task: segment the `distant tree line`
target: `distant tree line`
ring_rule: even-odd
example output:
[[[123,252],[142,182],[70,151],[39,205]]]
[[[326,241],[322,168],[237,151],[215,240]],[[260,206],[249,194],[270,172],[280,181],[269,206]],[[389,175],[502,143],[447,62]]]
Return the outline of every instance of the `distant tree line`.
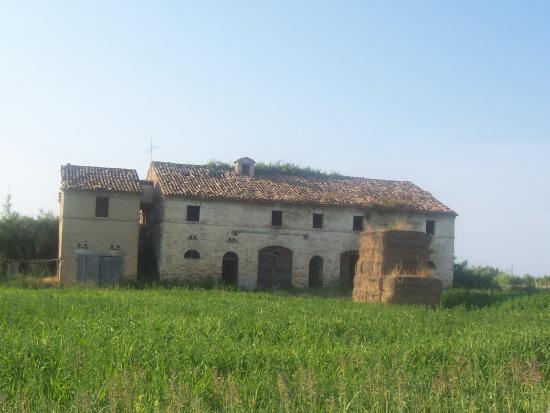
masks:
[[[454,272],[453,287],[472,289],[521,289],[550,288],[550,275],[539,277],[534,277],[528,274],[524,275],[514,275],[495,267],[487,266],[470,266],[466,260],[462,262],[454,264]]]
[[[46,212],[42,211],[35,217],[25,216],[13,211],[11,201],[11,195],[8,195],[3,205],[0,215],[0,275],[5,275],[7,260],[22,260],[53,259],[57,257],[58,235],[58,218],[51,212]]]

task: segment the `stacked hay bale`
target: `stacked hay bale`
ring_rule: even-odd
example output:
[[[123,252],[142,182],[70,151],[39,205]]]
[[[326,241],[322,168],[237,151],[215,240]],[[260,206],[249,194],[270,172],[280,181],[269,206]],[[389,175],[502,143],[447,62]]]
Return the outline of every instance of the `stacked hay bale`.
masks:
[[[353,295],[353,301],[383,302],[388,303],[437,305],[442,291],[442,281],[430,276],[429,266],[431,235],[422,232],[401,230],[387,230],[385,231],[370,231],[362,234],[361,244],[354,282]]]

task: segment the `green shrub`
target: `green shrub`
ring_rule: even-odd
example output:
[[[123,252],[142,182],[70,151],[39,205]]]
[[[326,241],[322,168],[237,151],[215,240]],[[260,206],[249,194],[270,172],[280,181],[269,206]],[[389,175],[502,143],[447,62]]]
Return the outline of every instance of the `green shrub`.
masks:
[[[277,161],[273,163],[266,163],[260,162],[255,164],[255,176],[271,176],[275,175],[296,176],[315,178],[330,177],[343,177],[339,173],[333,172],[328,173],[319,169],[316,169],[309,166],[304,167],[290,162]],[[217,160],[210,160],[207,164],[208,168],[213,172],[228,171],[232,169],[231,164]]]
[[[57,258],[58,230],[58,219],[51,213],[46,213],[42,212],[36,217],[23,216],[16,213],[4,214],[0,219],[0,270],[2,275],[5,275],[6,267],[6,261],[11,259],[18,260],[53,259]]]
[[[468,262],[464,260],[464,262],[456,264],[454,266],[453,287],[458,288],[481,289],[492,289],[499,288],[498,284],[495,280],[495,277],[501,272],[497,268],[489,267],[469,267]]]

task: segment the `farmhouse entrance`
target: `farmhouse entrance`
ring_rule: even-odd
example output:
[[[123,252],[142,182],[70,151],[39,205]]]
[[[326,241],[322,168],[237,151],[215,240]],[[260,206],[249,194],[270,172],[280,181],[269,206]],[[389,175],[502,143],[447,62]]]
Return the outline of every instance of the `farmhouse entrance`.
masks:
[[[118,283],[121,277],[122,271],[122,257],[118,256],[102,256],[90,254],[79,254],[77,261],[77,279],[79,283],[91,283],[103,285],[108,285]]]
[[[222,263],[222,282],[228,285],[237,286],[238,276],[238,255],[232,252],[228,252],[223,256]]]
[[[323,283],[322,277],[323,269],[323,258],[319,256],[315,256],[311,258],[309,265],[309,278],[308,287],[322,287]]]
[[[284,288],[290,288],[292,284],[292,251],[286,248],[274,246],[272,247],[267,247],[259,251],[258,270],[258,289]]]
[[[353,288],[353,283],[355,275],[355,269],[359,256],[358,251],[348,251],[341,254],[340,263],[340,279],[344,286],[348,287]]]

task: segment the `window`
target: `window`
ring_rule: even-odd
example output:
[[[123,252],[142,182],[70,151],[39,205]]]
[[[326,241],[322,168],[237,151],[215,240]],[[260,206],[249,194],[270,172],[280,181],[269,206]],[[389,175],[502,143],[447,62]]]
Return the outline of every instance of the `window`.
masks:
[[[426,233],[433,235],[435,234],[435,221],[431,220],[427,220],[426,223]]]
[[[188,206],[187,207],[187,215],[186,220],[192,222],[199,222],[200,214],[200,206],[194,206],[190,205]]]
[[[189,250],[185,252],[184,257],[186,259],[200,259],[200,255],[198,251],[194,250]]]
[[[250,176],[250,164],[242,164],[241,169],[241,174],[245,176]]]
[[[282,211],[272,211],[272,218],[271,225],[277,227],[283,226],[282,225]]]
[[[96,198],[95,215],[97,217],[108,217],[109,207],[109,198],[105,196],[97,196]]]
[[[322,228],[323,226],[323,214],[319,213],[314,213],[313,216],[313,223],[312,227],[315,228]]]
[[[363,229],[363,216],[354,216],[353,219],[353,231],[362,231]]]

